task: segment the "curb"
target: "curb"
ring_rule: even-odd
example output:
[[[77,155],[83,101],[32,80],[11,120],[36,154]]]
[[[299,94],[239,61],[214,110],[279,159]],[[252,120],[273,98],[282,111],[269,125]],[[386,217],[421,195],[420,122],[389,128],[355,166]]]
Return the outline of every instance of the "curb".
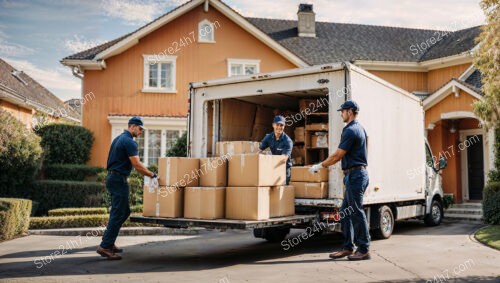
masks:
[[[179,228],[153,227],[122,227],[119,233],[119,236],[128,236],[151,235],[198,235],[200,231],[204,231],[206,229],[200,228],[181,229]],[[87,227],[85,228],[77,228],[55,229],[37,229],[29,230],[28,233],[30,235],[41,235],[64,236],[85,236],[89,235],[96,236],[102,236],[102,235],[106,227]]]

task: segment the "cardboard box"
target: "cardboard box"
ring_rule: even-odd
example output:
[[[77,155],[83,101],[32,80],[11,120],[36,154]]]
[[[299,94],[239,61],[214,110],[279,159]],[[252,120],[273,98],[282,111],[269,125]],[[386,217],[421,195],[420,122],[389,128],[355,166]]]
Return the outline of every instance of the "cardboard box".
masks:
[[[309,171],[310,166],[295,166],[291,167],[291,181],[300,182],[321,182],[328,181],[328,168],[324,168],[320,169],[317,173],[313,174],[312,175]]]
[[[292,151],[292,157],[296,158],[297,157],[302,157],[300,158],[305,159],[305,155],[306,151],[304,146],[300,145],[302,146],[293,146]]]
[[[329,127],[328,129],[329,124],[327,123],[316,123],[314,124],[307,124],[305,128],[308,131],[328,131]]]
[[[226,190],[226,219],[247,220],[262,220],[270,218],[270,187],[228,187]]]
[[[228,163],[226,158],[220,157],[215,158],[200,158],[200,166],[201,174],[199,180],[199,187],[223,187],[227,186],[227,167]]]
[[[224,218],[225,212],[225,187],[186,187],[184,193],[184,218],[203,219],[220,219]]]
[[[323,148],[328,147],[328,136],[326,135],[312,135],[311,138],[311,147],[315,148],[320,147],[318,148]]]
[[[295,197],[294,188],[293,186],[275,186],[271,187],[270,194],[270,217],[279,217],[290,216],[295,214],[295,206],[294,201]]]
[[[175,186],[179,187],[198,186],[199,182],[199,177],[201,173],[199,171],[199,159],[194,158],[180,157],[166,157],[158,159],[158,166],[159,184],[162,186]]]
[[[226,141],[222,142],[216,142],[216,156],[246,154],[258,153],[260,142],[248,141]]]
[[[290,186],[294,186],[295,190],[295,198],[301,198],[320,199],[327,198],[328,196],[328,183],[326,182],[313,183],[309,182],[290,182]]]
[[[305,127],[296,127],[294,131],[294,141],[297,142],[304,142],[305,140]]]
[[[145,185],[143,196],[143,214],[144,216],[173,218],[182,217],[183,213],[183,201],[184,193],[183,188],[175,187],[169,187],[161,186],[156,189]]]
[[[288,157],[285,155],[275,155],[253,154],[245,154],[241,155],[235,155],[230,159],[228,161],[228,186],[235,187],[239,186],[244,187],[274,186],[283,185],[286,181],[286,162]]]

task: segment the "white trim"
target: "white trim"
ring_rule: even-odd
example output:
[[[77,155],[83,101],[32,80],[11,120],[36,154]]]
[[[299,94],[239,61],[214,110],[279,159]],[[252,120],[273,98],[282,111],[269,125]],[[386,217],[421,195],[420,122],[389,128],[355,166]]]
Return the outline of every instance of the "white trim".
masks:
[[[487,181],[487,177],[489,170],[489,165],[488,158],[489,154],[488,150],[488,146],[486,142],[487,137],[486,136],[487,134],[484,129],[471,129],[467,130],[459,130],[460,140],[461,145],[466,139],[467,135],[483,135],[483,169],[484,179],[485,185]],[[467,149],[463,150],[460,150],[461,154],[461,166],[462,188],[462,193],[463,201],[469,200],[468,175],[468,170]]]
[[[176,86],[176,62],[177,56],[171,55],[143,55],[144,60],[143,67],[143,87],[141,92],[146,93],[177,93]],[[157,82],[159,87],[149,87],[149,65],[152,63],[164,63],[172,65],[172,72],[171,76],[172,86],[165,88],[160,87],[161,83],[161,69],[162,68],[158,67],[158,78]]]
[[[421,62],[390,61],[357,60],[354,61],[354,64],[366,70],[391,71],[425,72],[436,69],[448,67],[468,63],[472,63],[473,59],[470,54],[470,52],[465,52],[460,54]]]
[[[445,98],[450,94],[453,93],[453,87],[456,87],[468,93],[478,100],[482,100],[483,98],[482,96],[475,91],[464,85],[454,80],[452,80],[431,95],[425,99],[423,101],[424,110],[428,110],[429,109],[441,101]]]
[[[479,118],[474,115],[474,113],[466,111],[455,111],[453,112],[442,113],[441,116],[441,120],[452,119],[458,119],[469,118],[478,119],[479,121]]]
[[[102,70],[106,68],[106,64],[104,60],[97,60],[99,61],[91,60],[84,60],[70,59],[66,59],[60,61],[62,65],[70,67],[74,67],[75,66],[85,70]]]
[[[198,31],[197,29],[198,37],[198,42],[201,43],[215,43],[215,34],[214,23],[210,22],[208,19],[204,19],[198,23]],[[200,32],[203,25],[208,25],[211,27],[211,31],[212,37],[211,35],[211,40],[206,40],[201,38],[201,32]]]
[[[465,81],[476,69],[474,65],[472,63],[458,78],[458,80]]]
[[[245,67],[248,65],[252,65],[256,67],[255,73],[250,75],[254,75],[260,73],[260,64],[261,60],[257,59],[242,59],[228,58],[227,61],[227,76],[229,77],[233,76],[231,73],[231,66],[234,64],[238,64],[242,65],[243,69],[243,75],[247,75],[245,73]]]

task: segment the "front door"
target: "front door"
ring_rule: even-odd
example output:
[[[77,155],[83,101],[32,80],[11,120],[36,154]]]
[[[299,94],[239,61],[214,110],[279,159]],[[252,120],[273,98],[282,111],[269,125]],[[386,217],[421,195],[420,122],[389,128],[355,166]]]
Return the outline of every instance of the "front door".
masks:
[[[483,145],[483,135],[468,135],[467,140],[469,141],[469,145],[466,150],[467,158],[468,189],[469,195],[470,200],[482,200],[482,192],[484,185],[484,168]]]

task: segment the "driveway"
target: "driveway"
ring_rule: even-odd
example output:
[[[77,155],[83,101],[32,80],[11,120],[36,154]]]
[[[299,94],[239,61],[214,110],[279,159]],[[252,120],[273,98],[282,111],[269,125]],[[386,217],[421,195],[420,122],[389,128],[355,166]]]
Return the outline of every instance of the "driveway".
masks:
[[[475,282],[500,282],[500,252],[484,246],[473,239],[472,233],[482,225],[463,222],[452,222],[446,221],[437,227],[426,227],[419,221],[398,222],[393,236],[387,240],[372,241],[372,260],[359,262],[344,260],[333,261],[328,259],[328,253],[340,247],[341,237],[337,234],[330,234],[306,240],[297,240],[302,230],[293,230],[286,245],[268,243],[264,240],[254,238],[250,231],[236,231],[221,232],[207,231],[195,236],[135,236],[119,237],[117,244],[125,249],[122,261],[108,261],[94,253],[101,238],[89,236],[30,236],[0,243],[0,281],[5,282],[186,282],[207,282],[222,283],[245,282]]]

